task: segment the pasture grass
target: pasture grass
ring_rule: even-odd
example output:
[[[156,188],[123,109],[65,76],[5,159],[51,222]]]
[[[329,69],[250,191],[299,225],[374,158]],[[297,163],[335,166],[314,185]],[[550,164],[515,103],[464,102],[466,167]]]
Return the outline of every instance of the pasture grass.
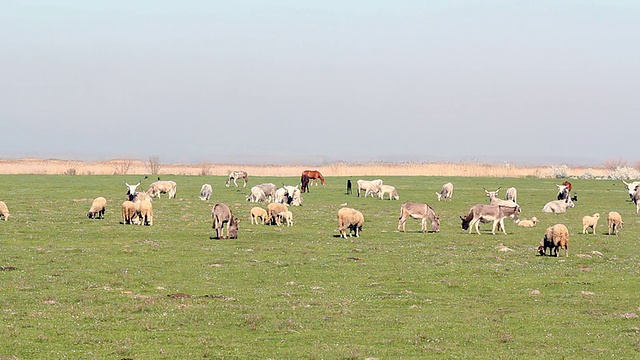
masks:
[[[249,209],[257,204],[244,201],[250,186],[263,182],[297,184],[298,177],[252,177],[247,188],[224,187],[225,177],[199,176],[162,176],[178,183],[177,199],[154,199],[154,226],[121,225],[120,207],[126,190],[123,176],[1,175],[0,198],[8,204],[12,218],[0,224],[1,338],[0,359],[61,358],[95,359],[112,358],[220,358],[379,359],[440,358],[634,358],[640,355],[638,216],[619,180],[572,180],[579,202],[565,214],[545,214],[540,211],[546,202],[555,198],[554,180],[527,178],[433,177],[383,177],[385,183],[398,187],[400,202],[345,195],[346,177],[328,177],[326,186],[312,186],[301,207],[292,207],[294,227],[250,225]],[[482,235],[462,231],[459,218],[474,204],[489,202],[482,189],[501,187],[501,197],[509,186],[516,186],[524,218],[539,217],[535,228],[522,228],[507,220],[507,234],[491,235],[489,223],[481,226]],[[419,233],[420,221],[408,220],[406,233],[396,232],[400,204],[405,201],[429,202],[441,218],[441,233]],[[562,222],[570,229],[569,257],[541,257],[535,252],[546,227]],[[225,202],[241,220],[238,240],[214,240],[210,212],[215,202]],[[364,230],[359,238],[339,239],[336,213],[343,203],[364,212]],[[105,196],[109,203],[104,221],[86,218],[92,198]],[[607,235],[606,216],[610,210],[621,212],[625,224],[620,236]],[[602,213],[595,235],[582,235],[581,216]],[[437,202],[435,194],[447,180],[454,183],[453,202]],[[211,201],[198,200],[200,185],[209,181],[214,189]],[[513,251],[498,251],[501,244]],[[151,181],[143,180],[145,190]]]

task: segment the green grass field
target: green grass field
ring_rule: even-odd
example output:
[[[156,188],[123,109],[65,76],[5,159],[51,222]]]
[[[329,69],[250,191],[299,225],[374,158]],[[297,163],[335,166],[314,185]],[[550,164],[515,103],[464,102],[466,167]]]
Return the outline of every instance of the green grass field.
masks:
[[[640,253],[639,218],[620,181],[571,180],[578,197],[576,207],[563,214],[541,213],[543,205],[556,197],[555,179],[497,178],[383,177],[386,184],[397,186],[400,202],[345,195],[346,178],[327,178],[326,186],[312,187],[301,207],[292,207],[294,227],[250,225],[249,210],[257,204],[244,201],[250,186],[264,182],[295,185],[299,178],[252,177],[248,188],[224,187],[225,177],[162,176],[178,183],[178,199],[154,199],[154,226],[121,225],[120,207],[126,190],[124,182],[139,181],[133,176],[1,175],[0,199],[8,204],[12,217],[0,223],[1,289],[0,359],[202,359],[306,359],[543,358],[636,358],[640,356]],[[483,235],[462,231],[459,216],[464,215],[472,204],[489,202],[482,189],[517,187],[523,218],[539,217],[540,221],[535,228],[522,228],[506,220],[507,234],[490,235],[490,224],[482,224]],[[406,233],[396,232],[400,204],[405,201],[429,202],[441,218],[441,233],[419,233],[420,221],[408,220]],[[562,222],[570,229],[569,257],[540,257],[536,250],[546,227]],[[215,202],[225,202],[241,220],[238,240],[214,240],[210,212]],[[365,215],[364,230],[359,238],[337,238],[337,211],[344,202]],[[109,203],[104,221],[86,218],[92,198],[105,196]],[[606,215],[611,210],[621,212],[625,224],[620,236],[607,235]],[[582,235],[582,215],[601,214],[596,235]],[[437,202],[435,194],[447,180],[455,184],[453,202]],[[201,184],[212,183],[214,196],[207,202],[197,199]],[[173,298],[168,294],[187,293],[191,298]],[[499,252],[499,243],[514,251]],[[145,190],[151,181],[147,180],[140,186]]]

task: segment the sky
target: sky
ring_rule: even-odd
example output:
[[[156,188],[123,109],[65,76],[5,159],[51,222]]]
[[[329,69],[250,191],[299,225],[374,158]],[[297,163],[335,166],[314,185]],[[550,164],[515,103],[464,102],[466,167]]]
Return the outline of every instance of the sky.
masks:
[[[0,159],[29,157],[95,161],[119,158],[147,159],[155,156],[163,163],[327,164],[333,162],[487,162],[492,163],[597,165],[610,160],[639,161],[635,132],[640,113],[640,1],[601,1],[455,1],[386,1],[312,0],[176,1],[160,0],[60,1],[4,0],[0,8]]]

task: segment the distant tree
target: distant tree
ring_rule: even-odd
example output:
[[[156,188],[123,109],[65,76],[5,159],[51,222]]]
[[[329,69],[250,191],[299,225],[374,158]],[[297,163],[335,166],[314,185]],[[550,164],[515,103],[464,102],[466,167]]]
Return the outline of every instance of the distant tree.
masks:
[[[114,168],[114,174],[117,175],[126,175],[130,168],[134,160],[130,159],[118,159],[116,160],[112,160],[111,163]]]
[[[627,166],[627,161],[622,159],[615,159],[611,160],[607,160],[603,162],[603,167],[608,170],[610,171],[614,171],[618,168],[623,168]]]
[[[160,173],[161,166],[159,158],[159,156],[152,156],[148,158],[147,167],[148,169],[152,175],[156,175]]]

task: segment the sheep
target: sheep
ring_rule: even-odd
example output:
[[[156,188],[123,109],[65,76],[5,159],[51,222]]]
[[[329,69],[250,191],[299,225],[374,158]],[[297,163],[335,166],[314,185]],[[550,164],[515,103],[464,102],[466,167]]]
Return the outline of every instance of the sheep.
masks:
[[[622,220],[621,216],[618,212],[614,211],[610,211],[608,215],[608,234],[611,235],[613,231],[614,235],[618,235],[619,231],[623,225],[624,224]]]
[[[542,212],[552,213],[550,212],[557,213],[565,213],[567,208],[573,208],[575,205],[571,199],[569,198],[568,198],[564,200],[556,200],[548,202],[548,203],[543,207]]]
[[[278,203],[271,203],[267,205],[267,224],[273,225],[274,224],[280,226],[278,214],[280,213],[288,210],[288,208],[286,204]]]
[[[280,212],[278,215],[278,217],[286,223],[287,227],[289,227],[293,225],[293,216],[291,211],[287,210],[287,211]]]
[[[122,210],[123,224],[132,224],[136,222],[137,214],[136,209],[136,205],[131,201],[127,200],[122,203]]]
[[[438,201],[450,201],[452,200],[453,188],[453,184],[450,182],[448,182],[443,185],[441,192],[436,192],[437,198],[438,196]]]
[[[397,191],[395,187],[388,185],[381,185],[379,188],[378,195],[380,199],[384,199],[384,194],[389,194],[389,200],[399,200],[399,196]]]
[[[521,220],[517,222],[518,226],[527,227],[534,227],[538,221],[537,217],[533,216],[530,220]]]
[[[260,224],[264,224],[267,219],[268,219],[268,215],[266,210],[260,207],[253,207],[250,212],[251,218],[251,223],[252,225],[256,224],[257,226],[258,222],[259,224],[258,219],[260,219]]]
[[[569,256],[568,252],[569,232],[567,228],[564,224],[557,224],[547,228],[547,229],[543,238],[538,248],[539,253],[542,257],[546,255],[546,249],[549,248],[549,255],[558,257],[558,248],[565,248],[565,256],[568,257]]]
[[[250,190],[250,194],[246,196],[246,200],[249,202],[266,202],[267,200],[265,193],[261,188],[257,186],[253,186]]]
[[[506,200],[511,201],[515,203],[517,203],[517,190],[515,187],[511,187],[507,189],[505,194]]]
[[[170,199],[176,197],[177,187],[176,182],[172,181],[156,181],[150,185],[146,193],[153,198],[157,197],[160,198],[160,193],[166,193]]]
[[[587,229],[592,227],[593,233],[595,235],[597,223],[599,219],[600,215],[599,213],[594,213],[593,216],[584,216],[582,220],[583,224],[583,234],[587,234],[588,233]]]
[[[0,201],[0,217],[1,217],[6,221],[7,221],[10,215],[8,208],[5,202],[4,201]]]
[[[98,197],[94,199],[87,215],[89,219],[103,219],[106,208],[106,206],[107,200],[103,197]]]
[[[136,207],[136,213],[139,219],[139,225],[153,226],[153,206],[151,200],[146,200],[135,203]]]
[[[202,185],[199,198],[204,201],[206,200],[207,201],[209,200],[212,194],[212,187],[210,184],[206,183]]]
[[[344,207],[338,211],[338,227],[339,225],[340,236],[346,239],[348,234],[346,233],[347,227],[350,231],[349,236],[351,236],[351,232],[355,232],[355,237],[359,237],[359,234],[362,230],[363,225],[364,221],[364,217],[361,212],[352,208]]]

